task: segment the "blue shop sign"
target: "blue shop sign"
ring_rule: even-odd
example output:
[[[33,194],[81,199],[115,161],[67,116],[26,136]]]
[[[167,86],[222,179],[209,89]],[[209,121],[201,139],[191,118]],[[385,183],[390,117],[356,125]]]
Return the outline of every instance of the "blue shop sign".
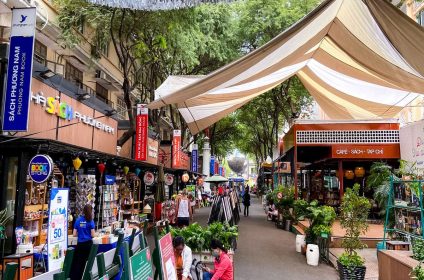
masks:
[[[51,158],[49,156],[45,155],[35,155],[31,160],[29,164],[29,175],[33,181],[40,184],[43,183],[48,180],[48,179],[51,175],[53,170],[53,162]]]

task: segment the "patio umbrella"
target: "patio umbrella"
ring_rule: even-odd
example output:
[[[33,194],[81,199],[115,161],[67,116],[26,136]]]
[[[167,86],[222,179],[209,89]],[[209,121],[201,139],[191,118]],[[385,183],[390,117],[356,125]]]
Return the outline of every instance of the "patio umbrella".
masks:
[[[215,175],[208,177],[204,180],[204,182],[215,183],[219,183],[228,182],[228,179],[220,175],[216,174]]]

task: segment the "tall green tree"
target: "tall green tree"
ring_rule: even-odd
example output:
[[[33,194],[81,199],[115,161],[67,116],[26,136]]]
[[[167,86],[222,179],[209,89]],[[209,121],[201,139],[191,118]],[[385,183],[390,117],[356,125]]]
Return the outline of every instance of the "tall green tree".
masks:
[[[273,155],[273,150],[278,144],[279,137],[284,129],[292,125],[293,121],[306,111],[312,100],[309,94],[297,77],[293,76],[277,87],[258,97],[248,104],[241,108],[237,114],[237,119],[242,127],[243,135],[237,145],[238,149],[253,156],[258,163]],[[237,35],[240,39],[241,53],[250,52],[260,47],[292,25],[318,5],[319,0],[250,0],[240,2],[237,6],[238,22]]]

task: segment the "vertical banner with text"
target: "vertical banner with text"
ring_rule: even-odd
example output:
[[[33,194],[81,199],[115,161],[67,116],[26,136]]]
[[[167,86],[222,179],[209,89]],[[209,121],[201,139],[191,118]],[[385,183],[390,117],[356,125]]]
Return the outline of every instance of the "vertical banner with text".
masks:
[[[168,233],[159,240],[159,247],[161,264],[163,275],[163,279],[166,280],[177,280],[176,267],[176,262],[174,254],[174,249],[173,249],[171,233]]]
[[[181,165],[181,156],[182,158],[181,149],[181,130],[173,130],[173,134],[172,151],[172,167],[175,168],[179,168]]]
[[[31,8],[14,8],[12,11],[12,19],[9,56],[8,61],[8,65],[6,85],[6,90],[3,99],[3,106],[2,125],[3,131],[28,131],[28,126],[29,106],[31,86],[32,77],[33,55],[36,20],[36,7]]]
[[[69,189],[61,188],[52,188],[50,193],[49,214],[47,245],[48,257],[48,271],[51,271],[62,268],[68,244],[68,207]]]
[[[148,133],[148,109],[145,104],[137,104],[137,109],[136,130],[135,153],[135,160],[144,161],[148,160],[147,159]]]
[[[197,173],[198,171],[198,146],[197,144],[193,144],[192,155],[192,164],[191,169],[192,171]]]
[[[212,177],[215,173],[215,156],[211,156],[210,161],[210,173]]]

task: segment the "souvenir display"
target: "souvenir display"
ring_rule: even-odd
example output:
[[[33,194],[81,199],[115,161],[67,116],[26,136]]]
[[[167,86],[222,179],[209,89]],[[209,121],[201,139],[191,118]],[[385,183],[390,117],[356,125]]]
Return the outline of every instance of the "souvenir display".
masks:
[[[79,178],[77,186],[76,201],[76,213],[77,215],[81,215],[83,213],[83,209],[86,204],[89,204],[95,209],[96,184],[96,179],[95,175],[80,175]]]
[[[101,224],[101,227],[105,227],[110,225],[115,222],[117,222],[119,207],[119,194],[118,187],[117,183],[112,185],[105,185],[100,187],[101,197],[101,208],[99,212],[100,216],[98,220]]]

